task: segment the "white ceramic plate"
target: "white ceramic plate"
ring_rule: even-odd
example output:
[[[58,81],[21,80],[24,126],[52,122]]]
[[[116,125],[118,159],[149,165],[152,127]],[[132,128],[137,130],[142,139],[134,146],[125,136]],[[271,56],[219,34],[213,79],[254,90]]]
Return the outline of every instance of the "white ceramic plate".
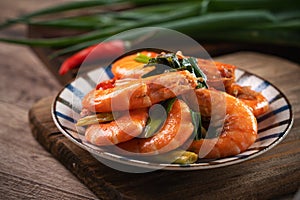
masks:
[[[290,104],[284,94],[277,88],[267,81],[255,75],[239,69],[236,70],[236,80],[238,84],[251,86],[251,88],[262,93],[268,100],[270,105],[270,110],[265,114],[259,117],[258,118],[258,137],[255,143],[246,151],[235,156],[231,156],[226,158],[210,160],[201,160],[196,163],[187,165],[171,164],[164,164],[149,162],[133,159],[107,152],[99,147],[85,143],[83,135],[84,130],[77,130],[75,126],[76,121],[79,120],[81,108],[81,100],[85,94],[91,90],[99,81],[112,78],[112,74],[109,67],[105,68],[100,68],[78,78],[74,81],[64,87],[54,100],[52,108],[52,115],[55,123],[59,130],[69,139],[81,147],[86,149],[94,155],[107,160],[134,167],[138,167],[150,169],[183,170],[190,170],[214,168],[235,164],[251,159],[263,153],[277,145],[288,133],[293,123],[292,109]],[[101,80],[97,79],[101,76]]]

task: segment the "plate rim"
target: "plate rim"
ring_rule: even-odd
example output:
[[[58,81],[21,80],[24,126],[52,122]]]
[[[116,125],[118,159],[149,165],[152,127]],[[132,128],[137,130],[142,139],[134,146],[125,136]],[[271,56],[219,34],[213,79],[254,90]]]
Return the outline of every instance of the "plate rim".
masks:
[[[86,145],[80,142],[69,134],[61,125],[55,113],[56,104],[57,100],[61,93],[65,90],[67,86],[76,81],[76,79],[72,80],[65,84],[52,101],[51,106],[51,112],[52,118],[54,123],[61,133],[74,143],[85,150],[92,154],[94,154],[110,161],[117,162],[129,166],[142,168],[149,169],[168,170],[175,171],[185,171],[202,170],[218,168],[224,167],[241,163],[252,159],[260,155],[265,153],[277,145],[287,136],[291,129],[293,125],[294,121],[294,113],[290,102],[287,97],[279,88],[269,81],[259,75],[257,75],[244,69],[236,68],[244,73],[242,74],[248,74],[256,77],[264,81],[265,81],[278,91],[279,93],[286,102],[288,106],[289,114],[288,122],[287,126],[283,132],[284,134],[278,138],[266,147],[242,159],[237,159],[223,162],[223,163],[203,165],[199,165],[199,163],[189,164],[185,165],[177,164],[168,164],[156,163],[145,161],[127,158],[124,156],[119,155],[108,152],[101,152]],[[86,73],[92,72],[94,70],[87,72]],[[82,76],[76,77],[78,78]],[[94,155],[91,156],[95,157]]]

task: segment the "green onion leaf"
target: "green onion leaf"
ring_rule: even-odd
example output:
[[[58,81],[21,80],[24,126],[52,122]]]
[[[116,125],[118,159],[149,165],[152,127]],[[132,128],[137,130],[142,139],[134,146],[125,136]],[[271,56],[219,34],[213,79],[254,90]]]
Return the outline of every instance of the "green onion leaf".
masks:
[[[162,103],[161,106],[157,105],[152,106],[150,109],[150,116],[147,121],[147,123],[142,134],[138,137],[144,138],[148,138],[153,136],[163,125],[167,118],[167,116],[169,113],[176,99],[177,98],[172,98]],[[166,112],[162,112],[162,109],[165,109]]]
[[[182,165],[195,163],[198,159],[198,155],[196,153],[188,151],[180,150],[174,150],[163,154],[161,154],[154,156],[149,157],[148,159],[154,161],[164,163],[169,163],[182,164]]]
[[[204,85],[205,88],[208,88],[208,86],[206,82],[207,78],[205,74],[204,74],[200,68],[197,63],[197,59],[193,57],[191,57],[187,58],[187,59],[191,65],[191,66],[193,69],[193,71],[196,76],[197,77],[201,77],[203,78],[202,82],[200,79],[199,81],[201,85],[200,84],[201,89]],[[199,87],[200,86],[196,87],[199,88]]]
[[[91,115],[87,116],[82,118],[77,121],[76,126],[84,126],[88,125],[101,123],[113,121],[114,119],[114,115],[111,113],[97,113],[99,114]]]
[[[139,53],[138,53],[137,57],[134,59],[135,61],[143,63],[148,63],[151,58],[146,55]]]
[[[200,139],[205,137],[206,136],[202,135],[202,127],[201,114],[200,112],[196,112],[192,110],[190,110],[191,115],[192,119],[192,122],[194,126],[193,136],[194,134],[194,140],[200,140]]]

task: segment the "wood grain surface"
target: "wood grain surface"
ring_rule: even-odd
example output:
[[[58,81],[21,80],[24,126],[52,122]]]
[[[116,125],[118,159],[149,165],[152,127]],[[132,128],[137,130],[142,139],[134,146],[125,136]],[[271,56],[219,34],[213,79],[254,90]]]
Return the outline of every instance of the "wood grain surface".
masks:
[[[299,186],[299,136],[300,132],[299,117],[300,108],[299,101],[299,84],[294,83],[299,80],[299,66],[288,61],[272,57],[248,53],[248,58],[254,61],[254,65],[248,65],[249,61],[244,57],[235,58],[230,55],[221,58],[221,60],[242,66],[248,70],[266,78],[280,88],[288,97],[292,104],[295,117],[295,123],[287,138],[272,150],[254,160],[248,161],[249,165],[238,165],[228,168],[238,173],[234,176],[230,173],[226,176],[222,170],[213,170],[189,172],[185,172],[181,175],[179,180],[177,172],[159,172],[152,178],[153,173],[144,175],[126,174],[103,167],[100,163],[89,160],[90,156],[62,136],[53,125],[49,115],[49,103],[53,97],[62,87],[56,77],[49,73],[48,69],[30,48],[14,45],[0,43],[0,76],[1,80],[0,93],[0,108],[1,112],[0,119],[0,199],[91,199],[121,197],[132,197],[147,194],[149,198],[156,196],[167,198],[175,194],[182,199],[186,196],[192,199],[207,198],[211,197],[225,199],[233,192],[238,196],[249,195],[248,199],[274,198],[279,199],[293,199],[296,191]],[[33,0],[22,1],[18,0],[0,0],[0,23],[8,18],[15,17],[32,11],[72,0],[53,0],[49,1]],[[34,105],[35,112],[31,111],[31,115],[39,115],[46,112],[45,116],[40,116],[37,121],[44,125],[48,123],[47,130],[53,132],[53,138],[64,141],[55,147],[47,146],[53,150],[48,153],[32,136],[29,124],[28,111],[37,100],[52,96]],[[26,33],[26,27],[21,25],[0,32],[0,36],[13,36],[24,37]],[[53,152],[62,152],[61,148],[69,149],[69,158],[77,158],[73,162],[60,162],[52,155],[59,156]],[[74,176],[71,172],[89,169],[92,174],[89,187],[96,193],[94,194],[82,183],[86,177],[78,173]],[[286,55],[294,54],[293,58],[298,58],[297,51],[287,48],[276,50],[281,56],[281,51]],[[126,189],[135,187],[142,183],[144,178],[147,182],[138,192]],[[227,182],[216,182],[218,176],[227,177]],[[263,170],[261,175],[257,171],[271,165],[272,171]],[[199,181],[207,184],[202,188],[197,185]],[[169,176],[169,180],[165,179],[159,180],[164,176]],[[266,184],[266,191],[259,189]],[[248,186],[243,192],[239,188]],[[95,191],[99,187],[105,192]],[[180,182],[186,183],[182,189]],[[73,164],[65,169],[68,163]],[[199,179],[193,179],[196,174]],[[274,178],[268,179],[270,174]],[[184,190],[184,194],[178,192]],[[39,131],[39,135],[44,133]],[[196,185],[194,189],[191,185]],[[108,176],[112,174],[116,176]]]
[[[0,199],[88,199],[96,199],[97,197],[59,162],[36,141],[32,135],[29,125],[28,112],[31,107],[37,100],[50,95],[55,95],[61,86],[57,80],[50,75],[47,69],[37,56],[33,53],[31,49],[23,46],[0,43],[0,78],[1,82],[0,89],[0,124],[1,128],[0,133]],[[2,23],[5,19],[15,17],[35,10],[67,1],[68,0],[54,0],[50,1],[28,0],[24,1],[14,0],[0,0],[0,6],[1,10],[0,15],[0,20]],[[26,33],[26,27],[22,26],[17,26],[10,29],[0,31],[0,36],[11,36],[24,37]]]
[[[50,106],[53,100],[53,97],[43,99],[34,105],[29,114],[33,134],[35,138],[79,179],[86,185],[101,199],[180,199],[184,198],[193,199],[258,199],[291,198],[300,186],[300,138],[299,131],[300,125],[299,120],[300,116],[299,109],[299,97],[300,87],[289,80],[299,80],[300,76],[299,70],[299,66],[284,60],[275,57],[249,52],[241,52],[217,58],[216,60],[235,64],[242,68],[259,75],[273,83],[283,91],[291,102],[294,111],[295,119],[294,126],[286,138],[274,148],[262,155],[248,161],[230,166],[215,169],[184,172],[166,171],[161,170],[143,174],[134,174],[117,171],[102,164],[94,158],[86,151],[78,147],[60,133],[55,126],[51,119],[50,110]]]

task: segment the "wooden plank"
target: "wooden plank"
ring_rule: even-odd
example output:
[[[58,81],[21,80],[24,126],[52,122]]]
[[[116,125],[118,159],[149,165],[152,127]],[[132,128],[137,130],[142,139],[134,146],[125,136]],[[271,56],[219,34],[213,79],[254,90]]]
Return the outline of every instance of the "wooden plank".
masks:
[[[285,93],[293,106],[295,120],[293,128],[286,138],[279,144],[271,150],[256,158],[242,163],[225,167],[214,169],[183,172],[167,171],[160,170],[144,174],[134,174],[117,171],[102,164],[94,158],[87,152],[74,144],[60,133],[51,120],[50,107],[53,97],[43,99],[33,106],[29,114],[32,131],[35,138],[68,169],[80,180],[86,185],[101,199],[168,199],[166,198],[179,199],[183,198],[192,199],[243,199],[247,198],[256,199],[270,199],[286,197],[291,197],[296,192],[300,185],[300,120],[299,97],[300,87],[291,82],[289,79],[300,80],[299,66],[295,64],[275,57],[249,52],[243,52],[216,58],[220,61],[232,63],[268,79]]]
[[[0,44],[0,50],[1,70],[0,77],[1,81],[0,110],[1,110],[0,121],[1,128],[0,133],[0,193],[0,199],[59,199],[63,198],[68,199],[95,199],[95,196],[66,169],[37,143],[32,136],[29,126],[28,119],[28,111],[34,102],[43,97],[56,94],[61,86],[48,74],[45,68],[41,67],[43,65],[27,47],[18,47],[14,45]],[[51,171],[48,170],[51,166]]]
[[[0,43],[0,76],[1,82],[0,91],[0,111],[1,109],[0,122],[1,127],[0,134],[0,199],[96,199],[95,195],[84,185],[77,180],[63,165],[53,158],[53,156],[42,148],[32,136],[29,126],[28,119],[28,111],[34,102],[46,96],[53,95],[57,93],[61,86],[47,71],[43,64],[28,47],[10,44]],[[57,0],[43,2],[34,0],[22,1],[10,0],[12,1],[0,1],[1,9],[0,18],[3,20],[8,17],[14,17],[36,9],[55,4],[63,1]],[[1,36],[9,37],[18,36],[23,36],[18,25],[15,29],[1,30]],[[52,170],[49,171],[50,166]]]

